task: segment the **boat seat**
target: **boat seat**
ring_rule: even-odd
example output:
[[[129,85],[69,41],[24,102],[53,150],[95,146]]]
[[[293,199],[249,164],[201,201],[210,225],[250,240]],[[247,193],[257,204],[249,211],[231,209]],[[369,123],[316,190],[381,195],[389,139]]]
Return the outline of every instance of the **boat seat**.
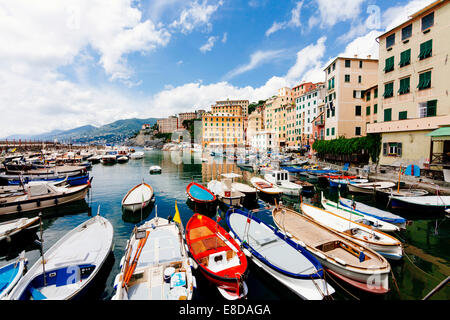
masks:
[[[37,289],[33,287],[29,287],[29,289],[28,289],[31,295],[34,300],[44,300],[48,298],[44,295]]]

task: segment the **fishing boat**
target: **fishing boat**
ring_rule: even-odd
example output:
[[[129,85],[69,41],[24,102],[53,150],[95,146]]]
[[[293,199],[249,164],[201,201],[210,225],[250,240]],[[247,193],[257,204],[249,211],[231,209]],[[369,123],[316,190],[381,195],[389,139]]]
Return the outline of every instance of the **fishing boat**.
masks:
[[[235,208],[230,208],[227,213],[226,218],[230,231],[236,239],[236,241],[242,245],[247,256],[259,267],[272,277],[284,285],[303,299],[308,300],[321,300],[325,297],[334,293],[336,291],[323,279],[324,275],[322,267],[318,260],[304,248],[291,240],[285,234],[276,230],[251,214]]]
[[[151,174],[155,174],[160,173],[162,172],[162,168],[160,166],[154,165],[155,166],[151,166],[149,169],[149,173]]]
[[[248,294],[248,289],[244,279],[247,272],[247,260],[245,255],[236,242],[217,222],[196,212],[190,219],[187,224],[185,237],[188,249],[199,270],[212,284],[216,285],[222,296],[229,300],[234,300],[243,298]]]
[[[120,262],[120,272],[116,277],[114,283],[115,293],[111,300],[191,300],[196,284],[185,245],[181,228],[179,224],[157,216],[134,229],[130,239],[127,243],[125,253]]]
[[[115,164],[117,161],[117,155],[115,154],[110,153],[108,154],[103,155],[100,161],[101,163],[106,165],[107,164]]]
[[[376,208],[365,204],[364,203],[340,197],[339,200],[339,204],[345,207],[364,215],[371,216],[375,218],[398,226],[403,229],[407,228],[406,227],[406,219],[393,213]]]
[[[349,185],[348,183],[348,191],[355,193],[357,193],[372,194],[376,192],[376,190],[393,188],[395,185],[395,183],[387,181],[367,182],[360,183],[352,181],[351,180]]]
[[[38,227],[38,223],[39,217],[35,217],[31,218],[21,218],[14,220],[0,223],[0,241],[7,240],[19,233],[26,230],[30,230]]]
[[[311,195],[315,192],[315,188],[313,184],[309,182],[301,180],[295,180],[294,183],[300,185],[302,188],[302,194],[305,195]]]
[[[195,182],[192,182],[186,187],[186,191],[189,199],[197,203],[204,204],[213,203],[216,201],[216,197],[211,191],[200,184]]]
[[[400,260],[403,255],[403,251],[401,242],[395,238],[387,234],[360,223],[347,219],[328,211],[323,210],[319,208],[302,202],[301,205],[301,210],[303,214],[332,229],[352,239],[361,245],[374,250],[385,257],[394,260]]]
[[[25,256],[25,251],[22,251],[19,256],[17,260],[13,262],[0,267],[0,300],[4,299],[11,291],[17,283],[22,277],[25,272],[25,267],[28,262]]]
[[[265,180],[258,177],[252,177],[250,181],[251,183],[258,191],[271,196],[276,196],[284,192],[283,191],[283,190],[269,182]]]
[[[94,155],[92,156],[88,158],[87,157],[87,161],[88,161],[93,164],[95,164],[100,163],[100,162],[102,158],[100,155]]]
[[[232,187],[232,180],[229,178],[225,178],[220,181],[216,180],[212,180],[207,184],[207,188],[213,192],[219,201],[227,205],[234,206],[240,206],[244,200],[245,194],[237,190]]]
[[[90,186],[90,183],[83,185],[72,187],[60,187],[48,182],[32,181],[25,185],[25,189],[23,193],[11,195],[0,195],[0,215],[29,212],[30,211],[40,210],[65,204],[84,199]]]
[[[82,223],[74,229],[67,233],[43,254],[42,258],[35,263],[19,281],[7,298],[11,300],[64,300],[76,298],[83,294],[89,285],[98,273],[112,249],[113,243],[113,226],[108,220],[98,215]]]
[[[383,294],[389,292],[389,280],[390,266],[385,258],[369,248],[363,247],[353,240],[327,227],[308,217],[288,208],[278,205],[272,212],[273,220],[277,227],[295,242],[313,254],[317,259],[326,269],[330,273],[355,287],[364,291],[376,294]]]
[[[442,196],[438,195],[436,196],[419,196],[401,197],[393,196],[390,198],[391,208],[398,208],[407,209],[405,208],[420,210],[425,210],[426,213],[431,211],[436,212],[444,212],[446,208],[450,208],[450,196]]]
[[[377,194],[379,194],[388,198],[393,197],[391,196],[400,197],[414,197],[423,196],[428,194],[428,191],[427,191],[423,189],[398,189],[400,188],[395,189],[389,188],[391,189],[381,189],[377,190]]]
[[[378,219],[371,216],[360,213],[355,210],[339,205],[339,202],[337,203],[325,198],[322,191],[321,196],[321,203],[325,210],[335,214],[343,218],[363,224],[373,228],[385,232],[389,232],[398,231],[401,229],[395,225]]]
[[[136,160],[139,159],[143,159],[144,155],[144,152],[138,151],[139,152],[135,152],[130,155],[130,159]]]
[[[282,190],[283,194],[288,195],[295,196],[299,196],[302,190],[302,186],[289,181],[289,172],[285,170],[273,170],[272,172],[264,175],[265,180],[275,185]]]
[[[346,187],[351,183],[367,183],[368,181],[368,179],[357,179],[359,178],[351,179],[352,180],[343,178],[332,179],[328,178],[330,187]]]
[[[148,184],[143,182],[137,185],[128,191],[122,200],[122,207],[127,210],[134,212],[138,210],[142,209],[148,206],[148,205],[152,200],[154,196],[153,188]]]
[[[125,163],[129,161],[129,158],[127,156],[123,155],[118,157],[117,158],[117,162],[120,163]]]
[[[10,185],[21,185],[29,183],[30,181],[55,182],[58,184],[63,181],[69,185],[74,186],[83,185],[88,183],[90,178],[88,173],[77,175],[63,175],[43,177],[38,177],[28,176],[24,177],[12,178],[8,179],[7,184]]]

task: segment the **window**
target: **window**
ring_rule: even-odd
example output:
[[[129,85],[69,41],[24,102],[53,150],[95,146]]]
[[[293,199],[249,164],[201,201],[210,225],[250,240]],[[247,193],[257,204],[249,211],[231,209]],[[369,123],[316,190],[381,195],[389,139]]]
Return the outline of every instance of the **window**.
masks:
[[[361,134],[361,127],[355,127],[355,134],[356,136],[360,136]]]
[[[335,110],[333,107],[331,114],[332,117],[336,116],[335,115]]]
[[[432,39],[429,40],[425,42],[420,45],[420,50],[419,59],[422,60],[432,56]]]
[[[392,110],[390,107],[389,109],[385,109],[384,112],[384,120],[385,122],[390,121],[391,121],[392,115]]]
[[[407,26],[402,29],[402,40],[405,40],[411,37],[412,35],[412,24],[411,24]]]
[[[385,60],[385,66],[384,70],[386,74],[387,73],[393,70],[394,70],[394,56],[391,57]]]
[[[428,117],[436,116],[437,102],[437,100],[430,100],[430,101],[419,103],[419,118]]]
[[[350,75],[345,75],[345,82],[350,82]]]
[[[434,12],[433,12],[422,18],[422,26],[421,30],[424,31],[425,31],[434,25]]]
[[[403,120],[407,119],[407,111],[403,111],[399,112],[399,120]]]
[[[370,115],[370,106],[367,106],[366,109],[366,116]]]
[[[363,61],[359,61],[359,68],[362,68],[363,66]]]
[[[429,72],[426,72],[419,74],[419,83],[417,87],[419,90],[423,90],[431,87],[431,71],[427,71]]]
[[[396,33],[392,34],[386,38],[386,48],[388,48],[392,47],[395,43],[395,34]]]
[[[361,83],[362,81],[362,77],[360,74],[358,77],[358,83]]]
[[[366,94],[366,101],[370,101],[371,97],[371,91],[367,91]]]
[[[361,116],[361,106],[355,106],[355,116]]]
[[[383,156],[397,156],[401,157],[402,153],[402,143],[392,142],[388,142],[390,143],[383,143]]]
[[[386,83],[385,86],[385,91],[383,95],[384,98],[388,98],[393,97],[393,88],[394,83],[392,82],[388,83]]]
[[[346,68],[350,68],[351,66],[351,60],[345,60],[345,66]]]
[[[326,131],[326,135],[329,136],[329,128],[327,128]]]
[[[403,67],[410,64],[411,56],[411,49],[409,49],[402,52],[401,51],[399,66],[402,67]]]
[[[378,88],[375,88],[374,91],[374,98],[377,98],[378,96]]]
[[[334,62],[332,66],[333,71],[334,71],[336,66]]]
[[[408,78],[400,79],[400,87],[398,91],[398,92],[400,95],[405,94],[410,92],[410,77],[406,77]]]
[[[333,128],[335,127],[331,128],[331,135],[334,136],[335,134],[335,128]]]

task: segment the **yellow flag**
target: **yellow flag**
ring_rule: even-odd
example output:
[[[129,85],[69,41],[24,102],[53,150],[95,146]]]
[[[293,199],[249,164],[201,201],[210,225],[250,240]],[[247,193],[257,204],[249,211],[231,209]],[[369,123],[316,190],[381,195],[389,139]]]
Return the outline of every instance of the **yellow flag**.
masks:
[[[179,211],[177,206],[177,202],[175,200],[175,214],[173,220],[176,222],[181,224],[181,220]]]

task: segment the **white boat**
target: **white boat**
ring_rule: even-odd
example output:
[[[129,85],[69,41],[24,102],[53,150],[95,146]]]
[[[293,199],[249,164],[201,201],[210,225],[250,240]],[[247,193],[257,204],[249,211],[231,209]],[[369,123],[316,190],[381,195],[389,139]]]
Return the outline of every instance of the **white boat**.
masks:
[[[428,194],[428,191],[427,191],[423,189],[402,189],[393,188],[389,189],[383,189],[377,190],[377,192],[389,197],[395,196],[396,197],[414,197],[423,196]]]
[[[422,209],[426,211],[440,211],[444,212],[446,208],[450,207],[450,196],[432,196],[400,197],[394,196],[390,198],[391,207],[396,208],[407,208]]]
[[[162,172],[162,168],[160,166],[154,165],[155,166],[151,166],[149,170],[150,175],[151,174],[160,173]]]
[[[0,215],[26,212],[31,211],[40,210],[84,199],[88,191],[90,184],[71,187],[57,186],[53,183],[41,181],[32,181],[25,185],[25,193],[12,195],[0,196]]]
[[[144,152],[139,151],[137,152],[131,153],[130,158],[134,160],[141,159],[143,159],[144,155]]]
[[[25,267],[28,261],[25,257],[25,251],[22,251],[19,256],[17,260],[13,262],[0,267],[0,300],[4,299],[11,291],[22,277],[25,271]]]
[[[129,158],[126,156],[121,156],[117,158],[117,162],[120,163],[125,163],[129,161]]]
[[[258,177],[252,177],[250,180],[251,184],[259,191],[266,194],[271,195],[278,195],[284,192],[283,191],[283,190],[269,182],[265,180]]]
[[[339,200],[339,204],[345,207],[362,214],[365,215],[371,216],[378,219],[398,226],[403,229],[407,228],[406,227],[406,220],[402,217],[387,211],[382,210],[375,207],[370,206],[363,203],[340,197]]]
[[[84,291],[98,273],[112,249],[113,243],[113,226],[108,220],[98,215],[84,222],[66,234],[44,253],[43,257],[39,259],[35,263],[19,281],[15,287],[7,297],[11,300],[63,300],[72,299],[76,297]],[[41,261],[45,261],[44,266]]]
[[[348,184],[348,189],[350,192],[357,193],[373,194],[376,190],[393,188],[395,185],[395,183],[387,181],[367,182],[358,183],[356,182],[350,181],[350,184]]]
[[[360,223],[384,232],[389,232],[398,231],[401,229],[395,225],[378,219],[368,215],[365,215],[350,208],[348,208],[330,200],[325,198],[322,191],[321,196],[321,203],[325,210],[333,213],[342,217],[343,218]]]
[[[243,183],[235,182],[234,179],[236,178],[240,178],[243,176],[242,175],[234,173],[225,173],[220,175],[226,178],[231,179],[231,188],[244,194],[246,198],[251,198],[256,197],[256,192],[257,192],[256,188],[251,187],[248,185]]]
[[[287,195],[298,196],[300,195],[302,191],[302,187],[301,185],[290,182],[289,176],[289,172],[286,170],[272,170],[272,172],[270,173],[266,173],[264,176],[265,180],[266,180],[275,185],[283,191],[283,193]]]
[[[127,210],[134,212],[141,209],[145,208],[152,200],[154,195],[153,188],[148,184],[144,182],[138,185],[137,185],[127,192],[127,193],[122,200],[122,207]]]
[[[195,285],[195,278],[192,273],[188,255],[180,228],[175,223],[159,217],[155,217],[134,230],[130,240],[128,240],[125,254],[120,263],[121,272],[115,278],[114,287],[116,291],[111,300],[191,300]]]
[[[8,221],[0,223],[0,241],[7,239],[17,234],[22,231],[32,229],[38,226],[37,222],[38,224],[39,217],[35,217],[31,218],[20,218],[12,221]]]
[[[240,206],[244,200],[245,194],[237,190],[232,187],[232,180],[229,178],[225,178],[220,181],[216,180],[212,180],[207,184],[207,188],[214,193],[219,200],[225,204],[232,206]]]
[[[308,204],[301,203],[301,210],[303,214],[332,229],[353,240],[361,245],[374,250],[385,257],[394,260],[400,260],[403,255],[403,251],[401,242],[395,238],[382,232],[371,228],[366,225],[355,222],[337,215],[331,212],[323,210]]]
[[[280,282],[301,298],[307,300],[321,300],[335,292],[334,288],[329,285],[323,278],[324,274],[321,264],[308,251],[277,231],[271,226],[266,224],[262,221],[255,217],[251,216],[251,213],[242,211],[238,209],[232,208],[227,212],[227,223],[230,229],[230,233],[234,236],[237,242],[243,246],[244,252],[255,264],[269,275]]]
[[[368,181],[368,179],[361,178],[358,178],[354,179],[329,179],[330,188],[331,187],[336,187],[340,186],[343,187],[347,186],[347,187],[352,183],[367,183]]]
[[[367,291],[372,293],[383,294],[389,291],[389,283],[390,265],[384,257],[369,248],[360,246],[360,244],[351,239],[300,213],[282,206],[277,206],[272,212],[273,220],[277,227],[300,246],[306,249],[313,254],[326,269],[330,273],[352,285],[362,290]]]

